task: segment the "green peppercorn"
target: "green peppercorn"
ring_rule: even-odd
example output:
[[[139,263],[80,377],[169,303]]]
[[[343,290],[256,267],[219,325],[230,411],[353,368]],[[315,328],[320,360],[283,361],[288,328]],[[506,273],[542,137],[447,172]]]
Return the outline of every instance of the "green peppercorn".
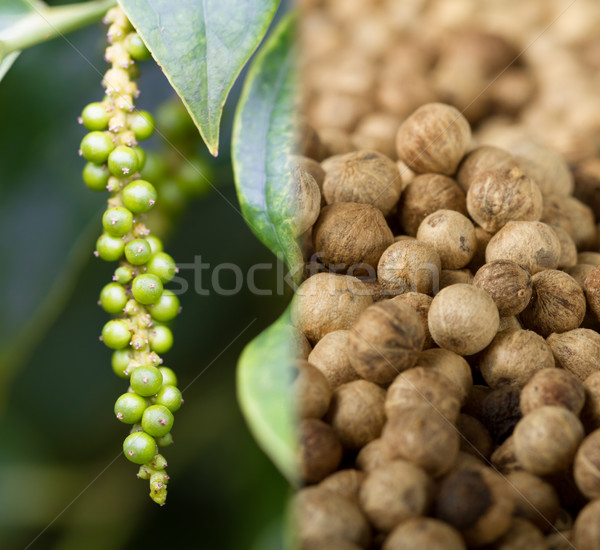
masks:
[[[102,330],[102,340],[106,346],[112,349],[120,349],[124,348],[128,345],[131,338],[128,325],[124,320],[118,319],[107,321]]]
[[[115,274],[113,278],[115,281],[121,284],[126,284],[130,282],[133,278],[133,274],[130,268],[120,266],[115,270]]]
[[[125,393],[117,399],[114,407],[114,411],[117,418],[122,422],[128,424],[134,424],[140,421],[147,406],[146,399],[135,393]]]
[[[170,385],[164,385],[163,385],[156,395],[155,402],[156,404],[165,406],[172,412],[176,412],[181,406],[183,402],[182,395],[178,388],[174,386]]]
[[[146,154],[143,148],[142,148],[138,146],[134,146],[133,149],[135,152],[138,158],[138,173],[142,170],[145,165],[146,161]]]
[[[133,148],[124,145],[120,145],[111,152],[108,157],[108,167],[111,173],[116,176],[122,176],[131,175],[137,172],[139,164],[138,154],[136,152]]]
[[[106,210],[103,216],[102,221],[105,232],[114,237],[120,237],[130,232],[133,226],[133,216],[130,210],[123,207],[114,207]]]
[[[95,102],[87,105],[83,110],[81,116],[81,121],[86,128],[91,131],[95,131],[106,130],[109,118],[109,114],[105,105],[99,102]]]
[[[138,394],[145,397],[156,394],[163,384],[163,378],[161,372],[156,367],[146,366],[136,368],[131,375],[130,380],[131,388]]]
[[[150,58],[151,55],[145,44],[141,38],[137,33],[130,33],[126,38],[126,44],[127,50],[133,59],[138,61],[142,61]]]
[[[161,297],[163,290],[163,286],[159,277],[153,274],[146,273],[138,276],[133,280],[132,287],[132,292],[135,299],[140,303],[146,305],[157,302]]]
[[[175,318],[179,311],[180,307],[180,303],[178,298],[172,291],[165,289],[159,300],[152,305],[150,309],[150,313],[154,319],[160,322],[168,322]]]
[[[161,240],[157,237],[153,235],[150,235],[146,237],[146,239],[149,244],[151,248],[151,251],[153,255],[159,252],[163,252],[163,244]]]
[[[124,248],[124,252],[128,262],[134,265],[142,265],[148,262],[152,256],[150,245],[145,239],[134,239],[126,244]]]
[[[144,432],[134,432],[125,438],[123,445],[123,450],[126,457],[132,462],[138,464],[143,464],[151,461],[156,453],[156,444],[154,439],[148,434]]]
[[[156,439],[156,441],[159,447],[165,447],[170,445],[173,444],[173,438],[171,434],[172,433],[169,433],[165,435]]]
[[[151,329],[149,336],[149,344],[152,350],[159,354],[163,354],[170,350],[173,344],[173,336],[171,331],[167,326],[157,325]]]
[[[170,410],[166,407],[162,405],[152,405],[144,410],[141,422],[145,432],[156,437],[160,437],[165,435],[170,432],[174,422],[174,417]]]
[[[96,164],[92,162],[87,162],[82,173],[83,180],[86,186],[93,191],[101,192],[106,190],[110,174],[107,166]]]
[[[112,355],[111,362],[112,367],[115,374],[121,378],[126,379],[130,377],[125,372],[132,358],[130,355],[130,351],[126,348],[114,351]]]
[[[151,114],[145,111],[137,111],[130,116],[129,121],[129,127],[134,132],[136,139],[140,141],[148,139],[153,134],[155,126],[154,120]]]
[[[160,253],[154,254],[148,263],[147,268],[148,273],[158,276],[163,283],[169,282],[175,276],[176,270],[176,266],[175,262],[171,256],[161,251]]]
[[[122,195],[123,202],[126,207],[134,213],[145,213],[152,209],[156,201],[157,195],[156,189],[149,182],[142,180],[137,180],[127,185],[123,190]]]
[[[80,145],[80,150],[83,157],[88,161],[98,164],[104,164],[115,147],[113,143],[112,138],[107,132],[94,131],[87,134],[83,139]]]
[[[115,261],[121,258],[124,248],[124,243],[122,239],[117,237],[113,237],[105,233],[99,237],[96,243],[96,250],[100,258],[106,261]]]
[[[118,314],[122,313],[128,299],[126,292],[122,285],[115,283],[108,283],[102,290],[100,294],[100,305],[107,313],[114,314]]]
[[[164,366],[159,368],[163,378],[163,384],[168,385],[177,386],[178,381],[175,372],[171,369]]]

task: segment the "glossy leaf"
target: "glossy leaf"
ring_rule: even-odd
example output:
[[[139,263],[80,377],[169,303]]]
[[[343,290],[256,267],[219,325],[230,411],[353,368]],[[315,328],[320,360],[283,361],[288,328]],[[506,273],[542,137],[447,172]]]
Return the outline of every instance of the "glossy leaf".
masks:
[[[297,481],[296,452],[296,420],[292,403],[291,384],[295,375],[295,368],[293,364],[290,344],[292,337],[289,324],[289,315],[287,311],[278,321],[255,338],[244,350],[239,360],[237,374],[237,388],[240,405],[252,433],[259,444],[289,481],[294,485]]]
[[[257,237],[275,254],[286,263],[288,268],[294,273],[300,274],[298,267],[302,262],[302,254],[294,236],[293,204],[287,161],[292,149],[294,128],[295,84],[294,17],[287,17],[282,22],[256,58],[249,72],[236,113],[233,131],[232,157],[238,197],[244,217]]]
[[[201,2],[193,0],[120,0],[120,4],[188,109],[211,153],[216,156],[218,150],[219,126],[224,104],[231,88],[240,72],[265,35],[277,8],[278,0],[205,0]]]

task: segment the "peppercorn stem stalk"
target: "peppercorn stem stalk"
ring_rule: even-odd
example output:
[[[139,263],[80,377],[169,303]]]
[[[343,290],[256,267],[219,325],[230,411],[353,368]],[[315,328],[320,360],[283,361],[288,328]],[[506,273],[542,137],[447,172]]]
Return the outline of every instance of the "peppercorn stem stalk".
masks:
[[[0,31],[0,62],[10,54],[63,35],[88,25],[100,19],[106,13],[108,9],[116,5],[116,0],[98,0],[71,5],[50,7],[41,2],[36,2],[29,0],[29,4],[33,11],[9,27]]]

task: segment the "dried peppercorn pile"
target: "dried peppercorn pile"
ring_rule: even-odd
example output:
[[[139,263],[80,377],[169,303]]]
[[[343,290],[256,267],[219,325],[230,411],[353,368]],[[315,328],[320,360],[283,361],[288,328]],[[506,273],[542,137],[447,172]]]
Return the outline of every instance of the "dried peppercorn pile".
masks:
[[[306,156],[295,158],[298,187],[309,200],[300,200],[303,219],[315,223],[304,233],[307,277],[295,295],[292,311],[299,375],[294,384],[301,418],[299,463],[305,485],[293,502],[301,548],[361,548],[406,549],[513,548],[517,547],[597,549],[600,539],[600,261],[595,211],[573,196],[575,180],[562,156],[530,143],[517,155],[491,145],[472,148],[470,124],[456,108],[438,102],[421,106],[401,123],[396,133],[397,163],[377,150],[360,150],[317,161]],[[306,132],[304,154],[321,149],[316,132]],[[600,186],[590,178],[576,185]]]

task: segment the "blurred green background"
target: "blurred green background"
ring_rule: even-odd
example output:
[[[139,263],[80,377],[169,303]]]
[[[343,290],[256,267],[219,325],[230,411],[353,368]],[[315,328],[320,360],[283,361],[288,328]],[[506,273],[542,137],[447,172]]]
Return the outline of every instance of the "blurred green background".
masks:
[[[148,482],[136,479],[137,468],[122,456],[120,448],[129,428],[114,419],[113,402],[127,387],[127,382],[114,376],[110,364],[110,351],[98,341],[101,328],[109,317],[96,304],[101,287],[109,281],[115,267],[92,256],[107,196],[89,191],[80,180],[84,162],[76,154],[84,131],[75,120],[85,104],[102,99],[101,74],[107,67],[103,60],[104,29],[101,23],[23,52],[0,86],[0,434],[0,546],[3,550],[55,548],[62,550],[140,548],[150,545],[196,549],[276,550],[283,547],[280,524],[288,486],[255,444],[243,421],[235,397],[235,365],[244,344],[273,321],[285,307],[286,296],[253,296],[246,287],[233,296],[198,296],[193,290],[194,271],[183,269],[181,275],[190,282],[190,290],[180,297],[184,309],[174,324],[175,345],[164,361],[178,373],[186,403],[176,416],[173,446],[165,450],[171,477],[167,505],[161,508],[148,499]],[[225,112],[220,159],[214,160],[197,144],[197,150],[214,169],[214,182],[226,200],[214,191],[189,203],[170,233],[165,249],[180,263],[192,263],[197,255],[212,266],[225,262],[236,263],[245,274],[251,265],[275,260],[250,232],[237,210],[229,157],[230,108]],[[142,63],[138,107],[152,111],[173,94],[170,86],[153,61]],[[257,287],[276,289],[276,269],[257,272]],[[234,287],[234,279],[223,272],[220,282],[224,288]],[[157,135],[148,143],[157,150],[165,146]]]

